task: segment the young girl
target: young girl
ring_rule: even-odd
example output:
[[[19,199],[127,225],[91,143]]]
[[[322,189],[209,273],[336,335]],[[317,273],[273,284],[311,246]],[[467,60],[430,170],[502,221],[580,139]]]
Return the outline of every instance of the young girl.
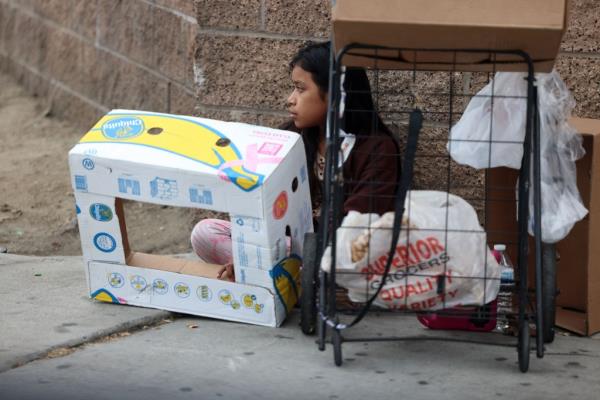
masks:
[[[395,192],[399,171],[398,147],[392,135],[375,111],[371,95],[369,82],[365,70],[358,68],[348,68],[345,73],[344,88],[346,93],[345,112],[342,128],[343,141],[341,145],[344,181],[344,196],[343,213],[353,210],[361,212],[382,214],[393,209]],[[314,220],[316,230],[321,209],[321,188],[324,176],[326,143],[326,125],[328,96],[330,43],[309,43],[295,55],[289,65],[294,89],[286,101],[291,120],[279,128],[297,132],[302,135],[306,153]],[[194,228],[191,235],[192,246],[197,255],[206,262],[224,265],[221,276],[233,276],[231,230],[229,221],[206,219],[199,222]]]

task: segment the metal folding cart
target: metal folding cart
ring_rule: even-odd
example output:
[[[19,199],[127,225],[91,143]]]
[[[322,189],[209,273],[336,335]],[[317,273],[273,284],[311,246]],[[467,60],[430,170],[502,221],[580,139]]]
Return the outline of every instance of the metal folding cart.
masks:
[[[392,273],[402,267],[392,261],[401,228],[408,234],[416,228],[401,225],[403,215],[411,219],[410,210],[405,210],[405,200],[411,189],[433,189],[461,196],[476,209],[479,222],[485,231],[487,245],[504,242],[513,256],[515,271],[514,308],[503,316],[514,322],[516,339],[505,337],[518,351],[518,363],[521,371],[528,371],[531,347],[530,336],[535,332],[535,347],[537,358],[544,356],[544,344],[554,339],[554,307],[556,291],[554,247],[541,242],[539,114],[537,107],[537,91],[533,64],[528,54],[521,51],[402,49],[351,43],[331,58],[330,89],[327,134],[327,152],[322,194],[322,207],[318,232],[305,237],[301,306],[301,328],[307,334],[317,333],[319,350],[324,350],[326,343],[332,343],[335,365],[342,365],[342,343],[355,341],[412,340],[416,338],[378,335],[354,337],[351,330],[370,312],[404,315],[428,315],[434,312],[449,318],[463,318],[467,315],[483,322],[501,315],[484,304],[479,304],[473,317],[473,308],[447,310],[445,303],[435,311],[417,310],[406,307],[393,311],[377,305],[377,299]],[[379,115],[398,137],[401,168],[395,198],[395,214],[387,256],[383,259],[378,255],[380,268],[374,272],[351,272],[366,280],[367,294],[362,300],[349,301],[346,289],[337,284],[343,271],[335,271],[339,256],[336,245],[342,228],[345,188],[349,183],[343,172],[340,149],[342,141],[341,128],[348,111],[362,111],[344,109],[346,93],[343,88],[345,57],[361,57],[369,60],[371,67],[367,69],[375,111],[371,116],[376,132]],[[452,145],[451,130],[478,89],[488,82],[507,56],[518,57],[525,73],[527,94],[514,100],[525,108],[526,124],[522,143],[523,155],[521,167],[507,185],[495,179],[496,169],[477,170],[453,162],[448,149]],[[482,54],[486,55],[483,68],[469,71],[459,60]],[[387,70],[388,61],[409,63],[412,67],[403,71]],[[438,279],[435,291],[444,300],[444,279]],[[490,127],[489,148],[500,145]],[[379,276],[379,284],[369,288],[368,281],[374,274]],[[479,333],[473,343],[498,344],[485,340]],[[432,61],[432,54],[444,54],[445,61]],[[448,337],[426,336],[424,340],[452,340]],[[324,256],[328,257],[329,271],[321,268]],[[534,213],[529,215],[529,199],[531,191]],[[536,233],[532,238],[528,233],[528,220]],[[517,215],[498,215],[500,209]],[[477,275],[465,279],[492,279]],[[420,274],[407,269],[404,276]],[[455,233],[445,224],[446,235]],[[492,110],[495,98],[493,90],[490,99]],[[362,182],[376,186],[384,182]]]

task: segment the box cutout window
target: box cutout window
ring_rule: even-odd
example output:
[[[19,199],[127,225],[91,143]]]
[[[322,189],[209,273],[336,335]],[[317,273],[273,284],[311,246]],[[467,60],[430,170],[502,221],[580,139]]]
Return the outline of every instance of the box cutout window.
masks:
[[[115,207],[119,222],[127,265],[161,270],[216,279],[221,269],[220,265],[204,263],[193,254],[189,237],[194,224],[202,218],[223,218],[223,215],[190,208],[168,206],[120,199],[115,198]],[[153,215],[153,219],[144,218],[149,214]],[[186,256],[174,256],[174,254],[183,254]]]

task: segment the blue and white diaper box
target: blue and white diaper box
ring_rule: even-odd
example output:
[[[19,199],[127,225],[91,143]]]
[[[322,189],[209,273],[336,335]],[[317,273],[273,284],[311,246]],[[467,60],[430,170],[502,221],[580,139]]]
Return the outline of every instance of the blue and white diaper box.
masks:
[[[126,110],[113,110],[103,117],[69,152],[69,162],[74,192],[87,281],[91,297],[102,301],[161,309],[196,315],[268,326],[279,326],[299,297],[299,277],[304,233],[313,231],[311,206],[305,154],[301,137],[297,133],[258,126],[185,116]],[[235,282],[215,278],[221,267],[202,262],[136,252],[129,248],[121,199],[176,206],[205,209],[228,213],[231,220]],[[291,238],[291,249],[286,244]]]

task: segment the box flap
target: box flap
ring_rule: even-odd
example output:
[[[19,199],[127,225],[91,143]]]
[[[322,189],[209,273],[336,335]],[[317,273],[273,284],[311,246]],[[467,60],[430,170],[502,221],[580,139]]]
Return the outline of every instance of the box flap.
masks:
[[[573,226],[567,237],[557,243],[556,248],[558,257],[557,266],[557,281],[560,294],[557,298],[557,305],[585,312],[588,308],[588,274],[589,262],[592,258],[591,253],[590,228],[594,221],[587,215]],[[591,183],[590,179],[593,161],[594,149],[594,137],[585,135],[582,143],[586,153],[583,157],[576,162],[577,174],[577,186],[584,205],[589,208],[591,196]]]
[[[567,330],[586,336],[590,336],[600,331],[600,326],[591,327],[588,323],[585,313],[573,310],[557,307],[556,312],[556,325]]]
[[[600,330],[600,246],[597,245],[600,241],[600,143],[600,121],[595,120],[593,124],[589,121],[589,130],[594,132],[593,136],[593,150],[591,166],[589,172],[586,176],[590,186],[590,197],[589,204],[586,204],[589,212],[588,216],[590,221],[588,244],[587,291],[588,329],[595,331]]]
[[[338,0],[333,8],[332,19],[334,42],[337,51],[351,43],[361,43],[403,49],[421,49],[417,54],[412,51],[378,51],[378,64],[371,58],[361,55],[375,55],[375,51],[354,49],[351,55],[343,58],[342,63],[349,66],[376,67],[382,69],[404,69],[482,71],[500,70],[513,71],[526,70],[527,65],[521,55],[462,52],[424,52],[422,49],[459,49],[507,51],[521,50],[529,54],[534,63],[537,72],[549,72],[554,64],[566,26],[568,8],[566,0],[531,0],[525,2],[521,0],[463,0],[459,1],[437,0],[377,0],[366,2],[362,0]]]
[[[218,275],[222,268],[221,265],[205,263],[199,261],[187,260],[166,256],[149,254],[138,252],[131,252],[127,258],[127,265],[143,268],[155,269],[195,276],[217,279]]]
[[[518,27],[562,29],[565,25],[565,16],[566,12],[564,0],[530,0],[526,1],[518,0],[463,0],[459,1],[435,0],[370,0],[366,2],[362,0],[338,0],[333,10],[332,20],[363,21],[390,23],[402,22],[423,25],[493,26],[502,27]]]
[[[301,136],[294,132],[247,124],[219,121],[186,116],[126,110],[113,110],[102,118],[69,152],[69,162],[72,186],[75,191],[172,206],[198,208],[259,218],[264,218],[264,194],[273,188],[270,178],[276,171],[288,171],[300,158],[304,158],[304,152],[295,151],[297,143],[303,149]]]
[[[569,123],[576,129],[578,133],[588,135],[600,135],[600,120],[594,119],[572,117],[574,118],[569,119]]]
[[[587,217],[582,221],[577,222],[569,234],[566,238],[557,243],[556,248],[557,254],[559,259],[556,264],[556,268],[557,286],[559,294],[556,298],[557,305],[584,312],[588,309],[587,290],[588,285],[587,278],[588,274],[589,248],[588,236],[589,232],[589,221]]]
[[[207,175],[219,180],[227,180],[246,192],[262,185],[267,178],[285,157],[300,137],[297,133],[238,123],[219,121],[193,117],[128,110],[113,110],[98,121],[95,125],[70,152],[70,156],[86,154],[93,154],[93,159],[115,160],[171,169],[176,169],[190,173]]]

